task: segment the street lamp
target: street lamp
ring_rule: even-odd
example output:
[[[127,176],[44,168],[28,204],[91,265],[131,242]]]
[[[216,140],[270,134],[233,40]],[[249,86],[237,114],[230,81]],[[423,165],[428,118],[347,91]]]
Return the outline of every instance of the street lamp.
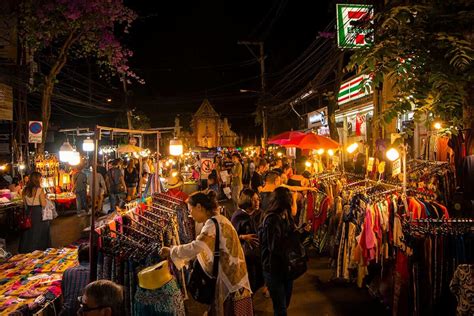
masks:
[[[72,166],[78,166],[81,161],[80,153],[76,151],[73,151],[70,158],[69,163]]]
[[[433,126],[436,130],[438,130],[442,128],[442,124],[439,122],[435,122]]]
[[[91,152],[94,151],[95,146],[94,145],[94,141],[88,137],[84,140],[83,145],[83,151],[87,152]]]
[[[61,162],[68,162],[70,161],[74,151],[73,147],[70,144],[67,140],[66,140],[60,148],[59,153],[59,158]]]
[[[406,165],[406,161],[407,147],[405,144],[401,144],[403,145],[400,145],[401,156],[402,172],[402,191],[403,193],[402,198],[406,207],[406,196],[407,182]],[[387,158],[391,161],[395,161],[400,158],[400,153],[397,149],[393,148],[390,148],[386,153]]]
[[[174,156],[178,156],[182,155],[183,151],[183,145],[181,140],[176,139],[172,139],[171,141],[170,139],[169,149],[170,155]]]

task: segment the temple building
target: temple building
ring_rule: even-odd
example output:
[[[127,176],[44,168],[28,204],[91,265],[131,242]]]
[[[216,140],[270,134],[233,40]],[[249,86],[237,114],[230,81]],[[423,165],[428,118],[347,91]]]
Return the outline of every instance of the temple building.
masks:
[[[237,147],[240,143],[240,137],[235,132],[231,130],[231,125],[227,118],[223,118],[218,114],[207,98],[204,100],[199,108],[193,116],[191,122],[192,133],[188,132],[183,132],[180,136],[188,147],[204,147],[208,148],[221,147]]]

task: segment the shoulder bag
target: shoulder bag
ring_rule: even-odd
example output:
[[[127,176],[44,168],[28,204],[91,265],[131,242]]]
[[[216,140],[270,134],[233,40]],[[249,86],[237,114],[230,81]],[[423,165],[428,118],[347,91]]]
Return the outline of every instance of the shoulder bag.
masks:
[[[23,230],[27,230],[31,228],[32,226],[31,211],[30,211],[27,213],[28,206],[26,205],[22,210],[18,217],[18,224],[20,229]]]
[[[219,246],[220,242],[220,235],[218,222],[215,218],[211,218],[216,228],[216,233],[214,255],[213,268],[212,275],[213,276],[209,277],[201,266],[197,258],[194,261],[192,267],[190,271],[188,282],[188,289],[193,299],[201,303],[209,305],[213,302],[215,294],[216,283],[218,274],[218,268],[220,256]]]

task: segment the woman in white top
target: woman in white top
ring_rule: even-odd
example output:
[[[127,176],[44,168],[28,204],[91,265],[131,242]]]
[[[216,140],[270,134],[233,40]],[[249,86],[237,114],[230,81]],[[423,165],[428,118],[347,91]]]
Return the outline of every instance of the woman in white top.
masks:
[[[31,217],[31,228],[28,229],[22,232],[19,247],[19,253],[28,253],[37,250],[45,250],[51,246],[50,225],[50,221],[42,221],[42,210],[46,203],[46,196],[40,184],[42,175],[38,172],[33,172],[30,176],[29,180],[23,191],[23,198],[26,215]]]
[[[180,269],[191,260],[196,258],[203,269],[208,275],[212,274],[214,258],[213,254],[216,240],[216,228],[212,218],[217,220],[220,234],[219,247],[220,256],[217,277],[215,298],[211,305],[208,315],[231,316],[253,316],[253,310],[250,286],[244,254],[236,231],[228,219],[217,212],[218,205],[215,192],[210,189],[208,193],[198,192],[191,195],[188,200],[188,207],[195,222],[204,223],[204,227],[195,240],[190,243],[177,246],[171,248],[163,247],[159,254],[164,257],[170,257],[176,267]]]

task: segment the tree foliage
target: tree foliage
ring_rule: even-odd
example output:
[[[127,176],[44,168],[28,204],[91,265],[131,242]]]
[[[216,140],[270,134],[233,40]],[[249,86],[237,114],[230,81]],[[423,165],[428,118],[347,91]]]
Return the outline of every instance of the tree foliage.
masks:
[[[42,94],[43,143],[41,147],[44,148],[44,142],[51,113],[51,100],[57,76],[69,59],[93,58],[104,69],[110,70],[125,80],[132,78],[140,80],[128,65],[128,60],[132,55],[132,51],[123,47],[117,35],[127,33],[132,23],[136,17],[135,13],[124,5],[122,0],[22,0],[20,6],[20,37],[24,46],[32,53],[35,58],[40,58],[50,65],[41,73],[42,79],[40,87]]]
[[[474,52],[469,38],[472,34],[472,23],[474,15],[472,2],[448,0],[444,1],[431,0],[420,4],[395,6],[375,15],[373,25],[375,41],[374,46],[358,49],[352,57],[348,68],[370,72],[374,86],[378,86],[388,77],[394,82],[395,99],[387,110],[382,113],[381,119],[388,123],[400,114],[414,110],[415,119],[426,117],[433,119],[441,119],[452,132],[456,132],[457,127],[463,126],[463,108],[472,106],[469,102],[469,94],[473,88],[473,66]],[[464,121],[464,125],[471,123]]]

